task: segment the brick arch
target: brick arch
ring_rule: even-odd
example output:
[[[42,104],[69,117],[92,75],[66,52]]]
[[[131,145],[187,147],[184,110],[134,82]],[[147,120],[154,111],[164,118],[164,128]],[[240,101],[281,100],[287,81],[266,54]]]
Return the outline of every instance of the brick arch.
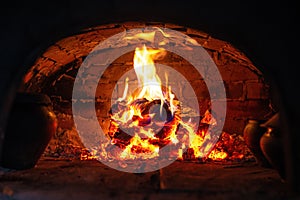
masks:
[[[265,80],[261,71],[240,51],[228,42],[217,39],[201,31],[173,24],[157,23],[148,24],[137,22],[128,22],[124,23],[103,25],[84,30],[82,32],[58,41],[46,50],[37,60],[24,77],[21,90],[33,92],[40,92],[48,94],[53,101],[55,110],[60,120],[60,132],[50,143],[49,147],[53,147],[54,144],[73,143],[79,147],[81,144],[80,140],[74,131],[74,127],[72,119],[71,102],[72,88],[77,71],[84,59],[95,46],[100,42],[111,36],[127,29],[143,27],[147,25],[170,28],[179,31],[188,35],[194,39],[205,48],[216,64],[223,79],[226,89],[227,99],[227,117],[225,122],[224,131],[231,133],[241,134],[248,118],[254,118],[262,120],[267,119],[273,111],[270,107],[269,85]],[[115,86],[117,78],[126,71],[132,68],[132,63],[133,53],[132,52],[122,56],[113,62],[109,68],[110,71],[101,79],[98,85],[101,90],[97,91],[96,96],[97,99],[96,103],[97,115],[101,118],[100,125],[107,128],[107,112],[109,109],[108,101]],[[185,76],[198,95],[197,99],[202,113],[209,108],[209,100],[210,100],[204,80],[200,77],[195,75],[193,67],[178,55],[168,54],[166,58],[160,63],[170,66]],[[181,95],[186,98],[190,98],[189,91],[181,88]],[[48,150],[49,154],[57,151],[56,147]],[[188,105],[192,108],[196,105]]]

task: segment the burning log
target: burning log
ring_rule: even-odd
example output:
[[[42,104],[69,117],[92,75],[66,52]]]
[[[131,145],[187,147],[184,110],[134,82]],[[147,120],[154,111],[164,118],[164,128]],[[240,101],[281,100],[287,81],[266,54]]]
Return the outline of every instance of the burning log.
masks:
[[[108,134],[115,144],[121,148],[125,148],[130,142],[130,141],[134,136],[134,134],[142,135],[144,133],[138,131],[145,130],[152,131],[153,133],[152,137],[148,138],[141,138],[144,140],[148,139],[150,143],[162,147],[169,143],[170,136],[175,128],[175,133],[179,124],[178,118],[180,118],[178,112],[172,113],[170,109],[170,103],[167,101],[161,102],[163,101],[157,99],[152,101],[145,99],[137,99],[131,103],[128,107],[124,107],[123,105],[118,103],[114,104],[110,112],[113,116],[113,109],[119,113],[126,112],[130,108],[134,107],[140,111],[141,115],[134,115],[127,121],[123,124],[119,124],[114,120],[112,118],[110,125]],[[121,108],[123,110],[118,110]]]

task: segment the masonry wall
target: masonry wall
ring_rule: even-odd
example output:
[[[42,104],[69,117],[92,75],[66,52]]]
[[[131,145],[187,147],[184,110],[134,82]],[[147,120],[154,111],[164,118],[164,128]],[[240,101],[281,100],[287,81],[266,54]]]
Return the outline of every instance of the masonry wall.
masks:
[[[153,25],[172,29],[183,32],[191,37],[204,47],[211,56],[218,68],[223,79],[226,91],[227,99],[227,115],[224,128],[225,132],[241,134],[248,118],[253,118],[262,120],[267,119],[272,113],[271,105],[269,94],[269,85],[265,81],[263,75],[244,54],[227,42],[216,39],[207,34],[200,31],[172,24],[153,23],[149,24],[131,22],[120,24],[111,24],[97,27],[85,30],[81,33],[63,39],[50,46],[36,62],[24,77],[23,84],[19,89],[25,91],[46,93],[50,96],[53,102],[55,111],[59,120],[59,128],[56,134],[50,143],[45,153],[46,155],[57,156],[79,155],[82,147],[82,145],[74,127],[72,116],[71,102],[73,85],[78,69],[85,58],[94,47],[100,42],[111,36],[127,29],[143,27],[146,25]],[[110,102],[111,98],[116,99],[122,95],[124,87],[123,83],[118,82],[119,78],[126,72],[133,68],[133,52],[130,52],[115,60],[105,72],[98,85],[96,96],[96,110],[99,121],[103,129],[107,131],[109,124],[108,111],[110,108]],[[178,55],[168,54],[165,58],[158,62],[171,67],[184,76],[189,82],[197,95],[197,99],[200,110],[200,114],[205,112],[209,107],[210,97],[203,78],[197,74],[194,68],[186,61]],[[184,88],[180,88],[183,84],[169,83],[174,87],[179,87],[177,95],[184,99],[191,109],[195,109],[197,105],[190,104],[192,96],[191,91]],[[130,77],[130,84],[137,84],[135,77]],[[83,80],[85,87],[89,87],[89,81]],[[168,75],[171,76],[176,76],[176,72]],[[213,96],[218,94],[210,94]],[[81,112],[89,112],[84,110]]]

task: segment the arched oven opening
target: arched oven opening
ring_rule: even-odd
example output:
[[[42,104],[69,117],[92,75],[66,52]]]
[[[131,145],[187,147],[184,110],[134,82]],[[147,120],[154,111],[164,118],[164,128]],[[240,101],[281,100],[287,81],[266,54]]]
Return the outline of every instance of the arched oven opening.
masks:
[[[82,33],[65,38],[57,42],[48,48],[25,75],[22,84],[19,89],[20,92],[27,92],[47,94],[52,100],[55,113],[58,119],[58,129],[46,150],[45,154],[52,157],[82,159],[86,156],[83,151],[84,147],[79,137],[74,123],[72,109],[72,95],[75,79],[78,74],[78,70],[83,64],[84,60],[99,43],[114,35],[127,30],[149,26],[162,27],[181,31],[196,40],[209,54],[217,65],[224,82],[226,93],[227,109],[223,137],[233,136],[232,141],[227,141],[238,149],[231,152],[221,147],[215,153],[230,160],[246,159],[248,153],[242,144],[238,145],[233,142],[245,143],[238,138],[243,135],[243,130],[249,119],[255,119],[261,121],[266,121],[277,112],[270,97],[270,88],[269,84],[262,74],[244,54],[235,48],[229,43],[214,38],[203,32],[173,24],[153,23],[141,23],[130,22],[118,24],[111,24],[92,28]],[[219,91],[217,87],[212,89],[213,93],[209,94],[205,81],[202,76],[210,76],[205,74],[201,75],[184,59],[169,51],[162,60],[156,62],[171,67],[177,71],[163,69],[156,66],[157,73],[163,85],[169,79],[169,85],[176,94],[186,106],[182,112],[187,116],[202,119],[202,126],[210,122],[203,119],[209,116],[214,118],[214,114],[210,113],[211,95],[217,96]],[[95,96],[95,109],[100,124],[105,133],[109,132],[111,118],[109,112],[113,103],[123,96],[125,85],[125,77],[130,75],[128,82],[129,88],[136,89],[138,80],[134,73],[126,73],[133,69],[134,50],[112,62],[102,75],[98,84]],[[93,86],[89,77],[101,72],[101,67],[97,66],[97,60],[81,78],[80,82],[85,90]],[[82,105],[82,117],[90,116],[87,112],[93,112],[88,109],[90,93],[87,98],[82,97],[78,103]],[[184,84],[178,81],[188,81],[190,86]],[[186,79],[181,79],[176,73],[183,75]],[[198,116],[194,113],[199,110]],[[217,161],[222,159],[216,157]],[[213,157],[218,155],[209,155]]]
[[[181,25],[175,23],[153,22],[139,20],[109,23],[82,28],[77,32],[71,32],[53,41],[35,55],[33,61],[22,73],[22,79],[18,85],[17,92],[46,94],[50,98],[57,121],[57,128],[35,166],[29,169],[19,170],[4,168],[2,174],[4,196],[16,195],[34,197],[32,188],[40,184],[36,196],[45,194],[54,197],[53,191],[59,191],[56,195],[62,199],[67,198],[72,190],[78,190],[82,197],[96,197],[96,188],[100,186],[105,197],[137,197],[150,198],[156,195],[170,197],[175,192],[182,198],[188,194],[192,197],[204,196],[209,197],[216,196],[233,198],[237,196],[269,199],[287,196],[286,170],[290,166],[286,162],[289,158],[281,157],[287,144],[286,139],[280,138],[282,143],[275,162],[265,154],[257,153],[255,149],[264,147],[256,137],[256,144],[246,134],[246,129],[253,121],[265,126],[259,138],[264,134],[269,136],[278,126],[282,129],[281,122],[275,121],[281,108],[280,93],[266,66],[258,64],[255,59],[235,46],[233,41],[226,41],[200,29]],[[189,118],[178,124],[187,128],[197,123],[197,130],[189,132],[190,140],[171,154],[177,156],[172,164],[148,173],[129,174],[112,169],[98,161],[111,159],[107,152],[111,153],[106,147],[104,156],[101,152],[86,146],[84,139],[79,135],[74,122],[72,98],[74,84],[80,69],[93,49],[101,42],[116,34],[136,28],[143,28],[148,26],[155,27],[160,30],[164,28],[180,32],[190,37],[204,48],[219,70],[225,88],[227,109],[224,127],[221,134],[211,150],[204,156],[199,153],[205,137],[214,138],[213,132],[207,132],[206,126],[212,126],[219,113],[211,112],[211,102],[219,96],[218,92],[210,93],[204,78],[211,74],[199,74],[190,62],[180,56],[168,51],[155,62],[156,72],[162,83],[162,92],[170,95],[174,93],[179,102],[185,105],[180,111],[182,118]],[[171,138],[169,142],[174,142],[167,128],[163,130],[161,135],[155,135],[156,140],[147,141],[147,147],[140,144],[146,139],[136,138],[134,134],[129,137],[124,136],[121,128],[115,125],[116,116],[111,114],[113,106],[123,106],[120,100],[127,94],[126,98],[135,91],[123,92],[128,87],[136,88],[140,86],[137,71],[133,74],[135,63],[134,58],[139,52],[132,50],[112,61],[103,73],[97,85],[93,104],[99,124],[110,140],[122,150],[116,157],[118,167],[126,169],[123,159],[128,159],[124,155],[144,153],[148,151],[155,152],[162,147],[165,140]],[[145,116],[150,117],[152,121],[159,120],[154,117],[160,114],[161,101],[143,101],[145,95],[134,101],[141,109],[142,116],[134,115],[122,125],[131,125],[147,123]],[[97,65],[90,65],[89,71],[78,79],[87,91],[94,83],[89,83],[89,77],[102,70]],[[90,115],[90,95],[88,99],[84,97],[75,103],[80,104],[80,116],[87,121]],[[171,100],[169,96],[164,105],[167,120],[176,118],[176,114],[167,115],[172,112]],[[58,188],[63,184],[70,184],[66,192]],[[27,178],[29,187],[21,187],[17,182],[25,183]],[[83,192],[81,188],[84,183],[90,187]],[[126,105],[123,109],[128,110],[134,104]],[[133,162],[146,158],[131,158]],[[175,129],[174,135],[181,136]],[[148,166],[138,166],[144,170]],[[280,160],[280,166],[277,165],[276,160]],[[219,91],[217,87],[211,91]],[[164,66],[171,67],[166,70]],[[151,47],[146,48],[151,52]],[[30,182],[37,179],[36,183]],[[124,180],[128,185],[123,185]],[[212,27],[206,27],[207,31]]]

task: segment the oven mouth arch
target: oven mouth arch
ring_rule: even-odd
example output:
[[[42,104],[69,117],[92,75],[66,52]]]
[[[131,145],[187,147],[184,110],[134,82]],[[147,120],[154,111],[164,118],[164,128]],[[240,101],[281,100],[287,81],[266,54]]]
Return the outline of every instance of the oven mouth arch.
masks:
[[[4,129],[10,109],[11,102],[13,101],[15,93],[23,76],[38,56],[54,42],[64,37],[77,32],[83,28],[93,27],[95,25],[126,21],[161,21],[184,25],[190,27],[202,30],[221,39],[232,43],[247,55],[264,74],[271,84],[274,90],[274,99],[279,109],[283,111],[284,121],[282,122],[287,136],[286,140],[287,154],[289,157],[288,165],[296,171],[299,168],[294,159],[299,157],[298,144],[300,140],[298,135],[297,116],[299,105],[293,100],[295,88],[297,81],[295,74],[297,74],[292,65],[296,66],[296,62],[290,61],[292,53],[287,49],[293,46],[292,37],[297,38],[295,34],[290,31],[289,27],[297,27],[292,12],[294,8],[276,3],[272,4],[271,9],[269,4],[259,6],[255,3],[247,2],[240,4],[226,2],[222,3],[220,7],[215,10],[216,5],[210,5],[210,2],[203,2],[204,5],[200,8],[193,5],[193,0],[185,3],[174,2],[170,11],[166,13],[163,9],[156,10],[155,15],[151,16],[148,14],[153,12],[153,6],[148,9],[141,5],[132,8],[130,3],[126,6],[127,10],[123,10],[118,1],[111,1],[99,2],[96,10],[101,12],[89,12],[88,6],[82,4],[81,2],[70,7],[69,3],[63,4],[59,4],[53,3],[50,7],[49,11],[44,15],[45,8],[30,1],[25,4],[20,13],[11,12],[8,16],[18,20],[8,20],[8,23],[12,23],[16,27],[22,28],[4,29],[8,34],[10,39],[16,36],[15,32],[17,29],[28,44],[22,44],[20,47],[24,53],[24,56],[17,53],[1,55],[9,55],[7,58],[18,61],[12,63],[8,62],[3,65],[10,69],[4,70],[4,74],[8,74],[7,79],[2,80],[0,107],[1,114],[0,119],[0,135],[3,139],[4,133]],[[181,9],[190,9],[182,19]],[[299,185],[299,181],[290,174],[290,180]],[[282,48],[282,52],[275,52],[274,47],[278,47]],[[141,12],[135,13],[131,11],[137,8],[141,8]],[[6,47],[10,47],[12,42],[7,40]],[[30,13],[30,17],[24,16],[24,11]],[[23,34],[23,28],[32,30]],[[31,28],[27,28],[28,22],[32,22]],[[41,42],[50,38],[54,38],[49,42]],[[269,25],[265,24],[268,20],[272,22]],[[15,11],[16,7],[13,5],[11,10]],[[56,16],[57,20],[53,19],[53,12]],[[45,29],[46,23],[50,29]],[[164,4],[163,8],[169,8]],[[143,13],[144,8],[147,12]],[[16,17],[11,16],[15,13]],[[40,10],[38,13],[34,10]],[[97,4],[94,0],[93,4]],[[127,1],[122,4],[127,4]],[[36,17],[40,14],[41,17]],[[22,45],[26,46],[24,49]],[[284,83],[288,81],[291,83]]]
[[[121,27],[124,25],[127,27],[135,27],[149,25],[149,24],[154,25],[161,25],[173,27],[175,30],[186,31],[187,31],[188,28],[189,34],[195,37],[198,33],[201,40],[201,37],[206,39],[205,40],[211,39],[209,40],[213,40],[216,38],[214,38],[206,33],[205,33],[200,30],[193,29],[188,27],[184,27],[179,25],[161,22],[152,22],[154,23],[147,22],[149,23],[143,22],[122,22],[124,23],[110,24],[102,25],[88,28],[74,34],[69,35],[69,36],[57,41],[58,42],[71,37],[78,37],[78,35],[87,35],[96,31],[100,31],[104,30],[109,32],[111,28],[112,29],[117,29]],[[54,47],[58,49],[65,49],[62,46],[55,43],[54,45],[50,46],[50,48]],[[66,64],[62,64],[63,67],[67,67],[65,71],[68,70],[68,63]],[[257,72],[258,76],[261,76],[261,72],[257,69]],[[222,41],[222,45],[224,45],[228,43],[227,41]],[[255,71],[255,65],[254,68],[249,68],[250,71]],[[247,60],[246,56],[243,57],[243,59]],[[240,52],[240,50],[235,50],[237,51],[236,54],[238,54],[237,52]],[[49,48],[43,51],[47,52]],[[244,127],[240,126],[240,130]],[[82,59],[84,59],[84,56],[82,56]],[[237,84],[240,86],[238,82]],[[204,41],[200,41],[203,42],[205,42]],[[44,55],[40,56],[43,57],[43,56]],[[192,32],[195,31],[197,32]]]

